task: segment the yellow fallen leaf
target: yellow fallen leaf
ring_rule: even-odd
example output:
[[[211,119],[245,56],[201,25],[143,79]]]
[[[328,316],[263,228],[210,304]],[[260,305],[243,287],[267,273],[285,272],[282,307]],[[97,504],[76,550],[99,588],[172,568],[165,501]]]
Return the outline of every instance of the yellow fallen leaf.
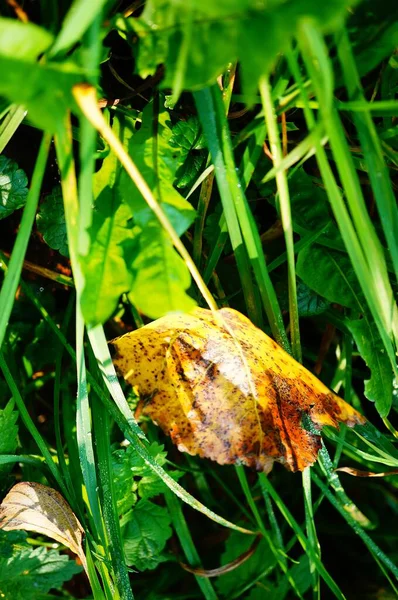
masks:
[[[66,546],[79,557],[87,573],[87,563],[82,544],[83,529],[77,518],[64,498],[55,489],[33,482],[22,482],[15,485],[6,496],[0,506],[0,528],[6,531],[15,530],[21,530],[31,531],[42,534],[59,542]]]
[[[198,308],[189,314],[170,314],[138,330],[119,337],[111,342],[116,352],[114,358],[115,366],[128,382],[137,387],[144,402],[143,411],[168,434],[181,451],[208,458],[222,464],[242,464],[267,472],[271,469],[274,461],[280,462],[292,471],[302,470],[315,462],[320,445],[320,437],[306,430],[302,420],[307,416],[319,431],[323,425],[337,426],[339,421],[351,426],[364,422],[364,418],[349,405],[332,392],[314,376],[239,312],[226,307],[216,312]]]

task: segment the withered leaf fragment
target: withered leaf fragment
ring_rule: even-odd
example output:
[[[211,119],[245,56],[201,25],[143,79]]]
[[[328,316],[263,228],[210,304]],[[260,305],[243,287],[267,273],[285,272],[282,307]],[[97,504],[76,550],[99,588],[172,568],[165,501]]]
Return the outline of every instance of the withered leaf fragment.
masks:
[[[244,316],[235,310],[224,308],[214,313],[208,310],[197,308],[189,314],[170,314],[138,330],[113,340],[115,366],[128,382],[137,387],[144,402],[144,412],[168,434],[181,451],[208,458],[222,464],[242,464],[267,472],[271,469],[274,461],[280,462],[292,471],[302,470],[315,462],[320,445],[320,437],[304,428],[303,419],[311,420],[316,430],[320,430],[324,425],[337,426],[340,421],[350,426],[364,422],[364,418],[349,405],[337,396]]]
[[[80,558],[83,567],[87,572],[87,563],[82,544],[83,528],[67,502],[56,490],[35,482],[19,482],[9,491],[0,506],[0,528],[6,531],[21,530],[31,531],[45,535],[65,545]]]

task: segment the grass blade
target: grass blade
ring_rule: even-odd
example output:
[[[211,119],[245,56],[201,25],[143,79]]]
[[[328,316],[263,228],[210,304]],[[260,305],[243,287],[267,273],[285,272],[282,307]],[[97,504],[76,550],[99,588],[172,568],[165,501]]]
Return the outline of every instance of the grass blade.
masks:
[[[34,221],[39,198],[50,146],[51,137],[47,133],[42,140],[31,183],[18,234],[8,266],[0,294],[0,348],[2,345],[14,302],[15,294],[17,289],[28,244],[31,231]]]

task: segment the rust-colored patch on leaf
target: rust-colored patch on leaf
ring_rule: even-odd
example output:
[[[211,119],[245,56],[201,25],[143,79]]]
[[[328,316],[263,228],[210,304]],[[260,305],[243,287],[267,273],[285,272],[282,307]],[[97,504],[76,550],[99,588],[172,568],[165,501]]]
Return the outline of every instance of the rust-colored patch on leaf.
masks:
[[[349,405],[337,396],[239,312],[225,307],[216,313],[198,308],[189,314],[171,314],[135,331],[113,340],[115,366],[128,382],[137,386],[145,401],[144,412],[169,435],[181,451],[208,458],[222,464],[241,464],[268,472],[276,460],[292,471],[302,470],[315,462],[320,445],[320,437],[304,428],[303,419],[306,415],[319,430],[325,425],[337,426],[340,421],[350,426],[364,422],[364,418]]]

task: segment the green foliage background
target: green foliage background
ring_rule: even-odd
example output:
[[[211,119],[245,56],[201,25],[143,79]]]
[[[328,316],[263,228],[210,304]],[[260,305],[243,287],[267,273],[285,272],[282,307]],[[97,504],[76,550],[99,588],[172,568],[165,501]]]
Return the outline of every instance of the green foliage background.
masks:
[[[108,0],[44,0],[0,4],[0,243],[2,278],[0,297],[0,497],[17,481],[38,481],[60,490],[83,525],[90,580],[65,549],[40,535],[0,531],[0,597],[5,598],[122,598],[175,599],[396,598],[398,539],[392,524],[397,516],[397,343],[398,209],[396,205],[398,136],[397,5],[391,2],[333,0],[325,3],[308,0],[150,0],[133,2]],[[245,472],[241,466],[223,467],[179,453],[137,410],[137,393],[117,380],[106,341],[174,310],[189,311],[194,305],[231,306],[244,313],[369,419],[353,430],[325,428],[318,463],[299,477],[276,467],[269,476]],[[341,465],[387,475],[382,479],[352,478],[335,470]],[[82,84],[93,86],[97,97],[84,105]]]

